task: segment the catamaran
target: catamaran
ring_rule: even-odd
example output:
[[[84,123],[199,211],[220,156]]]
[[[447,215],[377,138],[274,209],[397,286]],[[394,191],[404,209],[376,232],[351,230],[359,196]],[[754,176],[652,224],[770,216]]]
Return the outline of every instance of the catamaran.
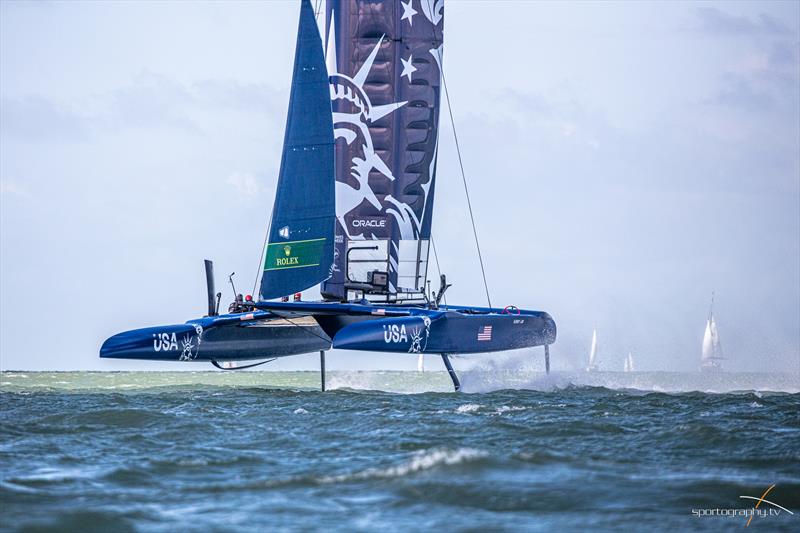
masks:
[[[181,324],[138,329],[111,336],[101,347],[100,357],[155,360],[209,361],[221,370],[247,368],[285,356],[319,351],[323,391],[325,387],[325,352],[331,348],[415,354],[439,353],[457,391],[461,387],[448,355],[480,353],[544,346],[545,366],[549,373],[549,346],[556,340],[556,325],[549,313],[509,307],[447,305],[443,300],[449,285],[442,274],[438,290],[430,291],[429,269],[441,94],[446,88],[442,66],[443,26],[443,0],[374,1],[368,0],[328,0],[324,25],[325,47],[309,0],[302,0],[290,97],[279,177],[263,260],[258,301],[236,297],[227,314],[219,314],[220,293],[215,294],[212,262],[206,261],[208,310],[205,316]],[[288,296],[319,284],[322,301],[288,301]]]
[[[715,319],[713,315],[714,295],[712,291],[711,303],[702,343],[702,350],[700,371],[722,371],[722,366],[721,361],[724,360],[723,352]]]

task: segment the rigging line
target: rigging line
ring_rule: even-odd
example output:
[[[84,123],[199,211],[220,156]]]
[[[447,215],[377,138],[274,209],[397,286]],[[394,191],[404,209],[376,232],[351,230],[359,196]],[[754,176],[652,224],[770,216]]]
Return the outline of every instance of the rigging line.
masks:
[[[448,91],[445,74],[443,58],[440,52],[438,64],[440,68],[441,76],[448,109],[449,116],[454,137],[462,179],[464,187],[477,251],[485,290],[488,304],[491,309],[492,306],[484,265],[478,237],[470,198],[459,144]],[[421,0],[427,2],[429,11],[433,14],[434,10],[432,0]],[[436,36],[436,29],[434,25],[432,29],[434,41]]]
[[[433,248],[434,256],[437,268],[437,272],[439,276],[440,278],[441,276],[441,271],[437,253],[435,245],[435,242],[433,238],[433,234],[430,235],[431,243]]]
[[[441,278],[441,271],[439,263],[438,256],[435,244],[435,242],[433,238],[433,234],[431,234],[430,238],[433,249],[435,261],[436,261],[437,271],[439,275],[440,280]],[[447,305],[446,294],[443,297],[445,305]]]
[[[256,290],[258,283],[259,276],[262,272],[262,261],[264,261],[266,248],[271,230],[272,217],[272,213],[270,213],[268,228],[265,235],[262,247],[262,251],[260,255],[257,269],[254,284],[253,290],[251,294],[256,294]]]
[[[490,308],[492,307],[484,265],[475,222],[466,178],[455,124],[445,76],[442,58],[440,58],[442,81],[448,108],[448,111],[455,142],[462,179],[464,187],[477,251],[485,290],[488,304]]]
[[[333,340],[319,335],[313,331],[308,329],[301,325],[297,324],[287,317],[280,317],[287,321],[294,326],[299,328],[305,332],[309,334],[317,337],[322,340],[327,341],[331,341]]]

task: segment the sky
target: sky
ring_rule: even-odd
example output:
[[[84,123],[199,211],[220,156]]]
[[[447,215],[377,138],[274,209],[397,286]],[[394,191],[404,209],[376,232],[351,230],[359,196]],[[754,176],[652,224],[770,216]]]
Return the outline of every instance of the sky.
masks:
[[[585,366],[593,328],[598,329],[600,368],[620,371],[626,354],[633,351],[639,370],[696,371],[711,293],[716,292],[715,313],[729,371],[800,372],[800,2],[489,2],[448,0],[445,9],[444,67],[493,303],[549,311],[560,329],[551,356],[555,370],[576,370]],[[277,180],[300,2],[20,2],[0,1],[0,369],[54,370],[207,369],[204,365],[99,360],[102,340],[117,332],[151,325],[180,323],[203,314],[205,303],[204,258],[214,259],[219,288],[232,271],[240,286],[253,287]],[[471,234],[450,121],[442,114],[433,232],[441,267],[452,284],[448,302],[483,305],[485,297]],[[413,369],[415,356],[333,351],[326,358],[331,369]],[[269,369],[314,369],[318,363],[314,354],[277,360]],[[541,349],[525,353],[541,366]]]

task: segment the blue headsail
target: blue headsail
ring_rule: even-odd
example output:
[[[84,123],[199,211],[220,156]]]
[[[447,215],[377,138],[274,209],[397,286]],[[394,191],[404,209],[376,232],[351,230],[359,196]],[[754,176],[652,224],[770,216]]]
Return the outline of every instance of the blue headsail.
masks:
[[[335,223],[334,170],[334,142],[329,84],[322,45],[313,10],[309,0],[302,0],[290,99],[280,171],[260,289],[260,299],[267,300],[300,291],[317,284],[329,277],[333,261],[334,247],[333,238]]]

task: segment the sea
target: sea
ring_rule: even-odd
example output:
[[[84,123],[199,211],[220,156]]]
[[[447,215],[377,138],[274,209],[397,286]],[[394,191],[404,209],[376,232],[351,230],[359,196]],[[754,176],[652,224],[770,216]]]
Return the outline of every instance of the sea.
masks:
[[[445,372],[328,372],[329,391],[320,392],[317,372],[0,372],[0,531],[152,532],[235,531],[731,531],[747,527],[773,531],[800,531],[800,374],[611,373],[542,373],[480,368],[462,372],[463,391],[455,393]]]

